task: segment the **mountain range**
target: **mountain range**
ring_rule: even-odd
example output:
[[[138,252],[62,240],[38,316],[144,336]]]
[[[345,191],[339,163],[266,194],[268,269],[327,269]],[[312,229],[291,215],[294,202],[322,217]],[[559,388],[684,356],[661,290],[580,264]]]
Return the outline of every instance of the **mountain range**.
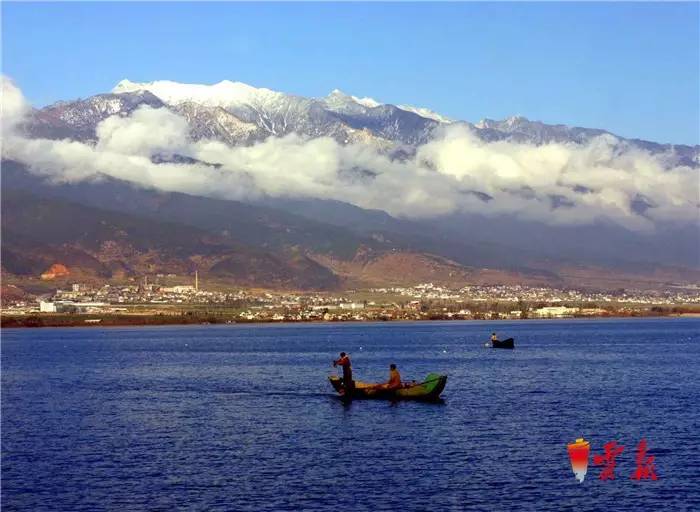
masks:
[[[654,219],[654,230],[633,230],[603,217],[580,223],[551,223],[512,212],[495,215],[487,212],[492,196],[479,190],[460,191],[484,203],[484,212],[457,210],[426,216],[401,215],[336,197],[262,192],[238,198],[161,188],[157,182],[147,185],[96,171],[80,179],[59,179],[41,162],[27,161],[2,151],[2,269],[5,276],[18,280],[34,278],[57,262],[72,270],[71,278],[115,280],[155,273],[186,275],[197,269],[201,275],[230,284],[285,289],[323,289],[432,282],[451,284],[530,284],[606,288],[631,287],[645,288],[697,282],[700,278],[698,222],[675,222],[671,219]],[[189,140],[220,143],[229,148],[256,148],[275,139],[298,135],[308,141],[326,137],[342,147],[366,147],[392,164],[418,159],[444,129],[464,129],[485,144],[513,144],[515,148],[584,147],[604,137],[613,155],[639,154],[662,164],[669,172],[696,172],[700,166],[700,147],[657,143],[615,136],[605,130],[551,125],[516,116],[500,121],[486,119],[475,123],[459,121],[421,107],[385,104],[334,90],[324,98],[306,98],[228,81],[212,85],[195,85],[164,81],[137,83],[123,79],[111,92],[31,110],[15,131],[26,140],[74,141],[99,149],[101,125],[108,119],[128,119],[142,108],[166,111],[185,121]],[[220,171],[222,163],[170,149],[148,155],[153,166],[198,164]],[[373,179],[377,172],[368,165],[353,165],[348,183]],[[630,206],[633,215],[643,217],[655,202],[640,192]],[[551,195],[551,211],[568,207],[567,198]],[[524,187],[516,193],[524,197],[532,193]],[[585,195],[587,186],[577,185]]]
[[[500,121],[484,119],[476,123],[456,121],[425,108],[402,105],[382,104],[370,98],[358,98],[336,89],[324,98],[306,98],[226,80],[213,85],[185,84],[167,81],[140,83],[122,80],[108,93],[71,101],[62,101],[34,111],[27,129],[31,135],[52,138],[75,138],[79,140],[95,140],[96,125],[111,115],[126,115],[143,105],[169,109],[183,116],[190,126],[190,134],[194,140],[216,139],[233,146],[259,142],[270,136],[280,137],[294,132],[312,137],[329,136],[344,144],[352,142],[369,142],[385,147],[414,146],[428,141],[436,128],[442,125],[459,124],[467,126],[486,142],[502,140],[540,144],[555,142],[585,143],[598,136],[611,133],[606,130],[546,124],[517,115]],[[680,164],[700,166],[700,152],[697,146],[667,144],[617,137],[622,142],[654,152],[672,151]]]

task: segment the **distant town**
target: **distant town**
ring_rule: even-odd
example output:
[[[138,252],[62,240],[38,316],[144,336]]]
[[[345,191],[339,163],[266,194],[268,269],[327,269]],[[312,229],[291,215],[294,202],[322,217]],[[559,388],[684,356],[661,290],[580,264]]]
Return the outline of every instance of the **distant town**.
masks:
[[[2,304],[3,327],[20,326],[118,324],[279,322],[329,321],[447,320],[479,320],[668,315],[700,314],[700,287],[661,291],[619,290],[615,292],[597,292],[526,286],[469,286],[453,289],[431,283],[425,283],[410,287],[393,287],[337,292],[284,292],[254,289],[207,290],[200,287],[198,276],[193,283],[168,286],[149,283],[147,277],[139,284],[122,285],[106,284],[98,287],[77,283],[31,301],[17,300]]]

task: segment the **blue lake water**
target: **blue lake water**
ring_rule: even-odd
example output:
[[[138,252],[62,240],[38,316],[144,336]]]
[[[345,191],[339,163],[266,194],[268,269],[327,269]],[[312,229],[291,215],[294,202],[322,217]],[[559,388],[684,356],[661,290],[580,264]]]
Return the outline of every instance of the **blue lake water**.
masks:
[[[300,510],[415,511],[438,510],[700,510],[700,321],[690,319],[346,324],[3,330],[2,336],[2,510]],[[335,398],[326,377],[334,371],[329,362],[343,349],[351,354],[356,379],[380,381],[388,377],[388,363],[395,362],[405,379],[420,379],[432,370],[449,374],[442,404],[366,401],[345,405]],[[591,461],[585,482],[578,485],[571,470],[565,446],[580,436],[591,442]],[[593,465],[592,455],[613,439],[626,448],[617,459],[615,481],[598,480],[601,468]],[[658,481],[633,481],[636,446],[645,437],[659,477]],[[482,346],[492,330],[517,339],[515,351],[490,350]]]

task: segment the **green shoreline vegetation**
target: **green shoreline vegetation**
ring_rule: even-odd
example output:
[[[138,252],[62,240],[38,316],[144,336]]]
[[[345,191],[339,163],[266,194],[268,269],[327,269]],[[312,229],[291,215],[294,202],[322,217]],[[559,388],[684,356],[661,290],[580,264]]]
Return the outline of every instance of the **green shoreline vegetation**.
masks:
[[[516,319],[503,317],[496,315],[486,315],[482,317],[468,318],[455,317],[442,313],[429,313],[419,316],[399,316],[381,315],[371,318],[294,319],[290,316],[282,319],[245,319],[229,311],[194,311],[168,312],[145,314],[84,314],[62,313],[4,314],[0,317],[0,328],[74,327],[133,326],[180,325],[237,324],[306,323],[364,322],[383,321],[443,321],[458,320],[462,321],[477,320],[533,320],[549,318],[522,318]],[[656,306],[648,308],[622,311],[610,311],[594,315],[572,315],[548,319],[594,318],[622,318],[700,316],[700,306],[693,305],[689,306]]]

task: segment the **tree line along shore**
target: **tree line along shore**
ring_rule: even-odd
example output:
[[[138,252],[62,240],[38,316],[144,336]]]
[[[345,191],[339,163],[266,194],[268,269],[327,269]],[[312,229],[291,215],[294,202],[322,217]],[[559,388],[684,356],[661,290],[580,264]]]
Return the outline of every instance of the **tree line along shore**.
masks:
[[[393,315],[385,314],[370,318],[345,317],[329,316],[311,319],[300,319],[292,315],[249,319],[228,312],[206,311],[183,311],[179,313],[131,314],[80,314],[62,313],[18,315],[12,314],[3,314],[0,318],[0,327],[5,328],[73,327],[185,325],[228,324],[301,323],[380,321],[403,321],[496,320],[520,320],[566,318],[621,318],[654,317],[700,316],[700,306],[659,306],[643,309],[601,311],[596,314],[573,314],[562,316],[513,318],[497,314],[479,315],[468,318],[442,312],[429,312],[418,315]]]

